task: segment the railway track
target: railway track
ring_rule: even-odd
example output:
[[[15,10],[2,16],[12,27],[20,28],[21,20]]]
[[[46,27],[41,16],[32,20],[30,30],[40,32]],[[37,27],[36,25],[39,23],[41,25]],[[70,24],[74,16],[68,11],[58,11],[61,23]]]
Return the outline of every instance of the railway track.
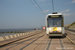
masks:
[[[51,37],[49,38],[45,33],[45,31],[42,32],[36,35],[32,36],[28,38],[23,39],[12,43],[5,46],[0,47],[0,50],[69,50],[67,49],[71,50],[75,50],[75,45],[73,45],[65,36],[64,38],[60,37]]]
[[[57,39],[58,40],[54,40],[52,37],[50,41],[49,39],[49,43],[48,46],[46,50],[57,50],[55,49],[65,50],[63,49],[64,47],[60,38],[59,36]],[[53,42],[53,41],[59,41],[54,43]],[[55,43],[56,46],[54,46]],[[53,44],[54,48],[52,46]]]

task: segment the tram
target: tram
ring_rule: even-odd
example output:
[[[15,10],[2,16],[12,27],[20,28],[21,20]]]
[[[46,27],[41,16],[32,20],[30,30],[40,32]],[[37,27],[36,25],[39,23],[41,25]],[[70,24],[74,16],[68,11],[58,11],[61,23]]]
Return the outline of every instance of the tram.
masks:
[[[53,12],[55,13],[49,14],[46,16],[46,34],[49,36],[64,36],[65,32],[64,31],[64,18],[62,14],[61,13],[57,13]]]

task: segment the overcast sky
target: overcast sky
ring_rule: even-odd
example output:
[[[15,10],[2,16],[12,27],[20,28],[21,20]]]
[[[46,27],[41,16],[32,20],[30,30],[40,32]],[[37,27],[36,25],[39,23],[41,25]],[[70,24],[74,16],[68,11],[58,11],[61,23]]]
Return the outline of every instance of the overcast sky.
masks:
[[[34,1],[34,0],[29,1],[31,0],[0,0],[0,29],[9,29],[24,28],[41,28],[41,26],[45,26],[45,17],[47,17],[43,14]],[[64,22],[65,24],[69,24],[75,21],[75,0],[54,0],[54,6],[55,12],[62,13],[64,16]],[[52,5],[52,0],[35,0],[41,8],[42,9],[45,14],[46,12],[46,15],[52,13],[53,12]],[[32,4],[33,2],[34,4],[35,5]]]

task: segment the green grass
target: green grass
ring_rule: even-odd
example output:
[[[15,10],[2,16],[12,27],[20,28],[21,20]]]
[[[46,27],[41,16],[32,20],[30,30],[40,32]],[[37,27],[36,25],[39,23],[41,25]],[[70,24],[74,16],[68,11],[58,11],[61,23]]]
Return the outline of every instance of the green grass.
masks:
[[[75,30],[75,22],[73,22],[73,23],[65,25],[65,27],[72,28],[74,28]]]
[[[69,26],[67,27],[71,28],[75,28],[75,22],[74,22]]]

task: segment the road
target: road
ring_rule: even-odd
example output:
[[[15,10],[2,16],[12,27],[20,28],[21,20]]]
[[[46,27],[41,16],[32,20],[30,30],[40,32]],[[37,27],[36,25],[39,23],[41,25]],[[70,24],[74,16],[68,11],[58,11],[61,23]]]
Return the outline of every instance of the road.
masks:
[[[0,47],[0,50],[75,50],[75,45],[70,42],[66,37],[48,37],[45,32],[46,31],[42,31],[38,34],[27,38],[11,43],[4,46]]]

